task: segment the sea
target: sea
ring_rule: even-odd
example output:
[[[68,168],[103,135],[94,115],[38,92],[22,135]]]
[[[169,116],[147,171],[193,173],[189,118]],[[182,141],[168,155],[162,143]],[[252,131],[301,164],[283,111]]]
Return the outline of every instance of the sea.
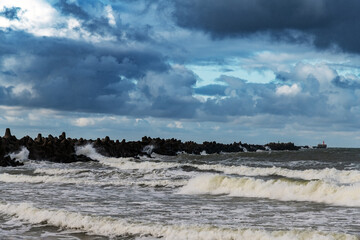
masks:
[[[29,160],[26,147],[17,153],[11,153],[12,157],[24,162],[25,166],[0,168],[0,239],[119,239],[123,240],[142,239],[205,239],[209,240],[242,239],[250,240],[265,239],[312,239],[316,240],[329,239],[360,239],[360,149],[329,148],[325,149],[305,149],[298,151],[273,151],[209,154],[195,155],[180,153],[176,156],[163,156],[154,154],[150,157],[132,158],[114,158],[100,155],[92,145],[77,147],[77,154],[83,154],[99,161],[66,164]]]

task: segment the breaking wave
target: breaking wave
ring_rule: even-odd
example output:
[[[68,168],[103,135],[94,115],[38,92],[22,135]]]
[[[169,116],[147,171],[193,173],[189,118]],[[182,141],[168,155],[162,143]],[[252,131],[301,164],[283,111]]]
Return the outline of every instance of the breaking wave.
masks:
[[[39,176],[21,175],[23,174],[16,175],[5,173],[0,174],[0,182],[15,183],[33,183],[37,184],[42,183],[68,184],[78,184],[102,186],[110,185],[121,186],[129,186],[136,185],[140,186],[157,187],[177,187],[182,186],[186,184],[186,180],[148,180],[144,181],[136,180],[106,180],[98,181],[90,180],[82,178],[73,178],[69,177],[57,176],[43,175]]]
[[[328,204],[346,206],[360,206],[360,184],[345,185],[341,186],[324,182],[320,180],[310,181],[299,181],[286,179],[266,180],[268,181],[246,177],[240,178],[236,178],[219,175],[202,175],[189,180],[188,184],[181,188],[179,194],[206,194],[219,195],[224,194],[232,196],[261,198],[265,198],[286,201],[309,201]]]
[[[292,170],[284,168],[277,167],[265,168],[258,167],[238,166],[227,166],[218,164],[216,165],[193,165],[202,170],[215,170],[220,171],[226,174],[234,174],[246,176],[264,176],[277,175],[286,177],[291,178],[297,178],[307,180],[314,180],[318,179],[323,180],[329,182],[342,183],[340,184],[355,183],[360,182],[360,171],[354,170],[338,170],[334,168],[327,168],[319,170],[315,169],[299,170]]]
[[[28,159],[29,154],[29,150],[25,147],[22,147],[20,151],[21,152],[15,153],[10,153],[9,155],[11,159],[15,159],[19,161],[23,161]]]
[[[140,160],[135,162],[133,158],[122,158],[106,157],[96,152],[96,149],[90,144],[77,148],[77,154],[82,154],[97,160],[105,165],[124,170],[132,170],[151,171],[157,169],[164,169],[175,168],[187,165],[201,170],[210,171],[220,171],[226,174],[233,174],[245,176],[265,176],[276,175],[291,178],[295,178],[307,180],[322,180],[326,182],[343,184],[360,183],[360,171],[356,170],[338,170],[334,168],[298,170],[294,170],[278,167],[271,167],[267,168],[261,167],[235,166],[228,166],[220,164],[184,164],[169,162],[157,162]]]
[[[277,239],[281,240],[292,239],[327,239],[336,240],[334,239],[352,240],[359,239],[355,236],[339,233],[323,232],[308,230],[268,231],[257,229],[237,229],[216,227],[207,225],[193,225],[189,226],[183,225],[166,225],[139,223],[131,223],[124,220],[108,217],[93,216],[62,210],[54,210],[37,208],[28,203],[12,204],[0,203],[0,212],[7,215],[10,215],[18,219],[27,221],[33,224],[44,223],[58,227],[70,229],[79,229],[94,234],[112,237],[128,235],[137,236],[151,236],[164,239],[187,239],[191,240],[212,239],[214,240],[219,239],[223,240],[230,239],[234,240],[237,239],[268,240]]]
[[[151,171],[155,169],[164,169],[178,166],[178,164],[172,163],[160,162],[140,161],[136,161],[135,162],[133,158],[123,158],[107,157],[100,154],[96,152],[96,149],[90,144],[86,145],[77,147],[76,152],[79,156],[81,154],[96,160],[105,165],[124,170],[134,170],[132,169],[140,170]]]

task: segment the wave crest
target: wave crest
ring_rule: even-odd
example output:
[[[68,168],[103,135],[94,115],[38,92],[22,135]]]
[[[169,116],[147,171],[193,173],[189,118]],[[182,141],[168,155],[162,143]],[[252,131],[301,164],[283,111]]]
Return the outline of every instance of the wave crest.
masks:
[[[280,240],[291,239],[307,239],[311,240],[326,239],[333,239],[354,240],[359,238],[348,234],[323,232],[303,230],[273,231],[274,232],[257,229],[235,229],[215,227],[206,225],[191,226],[181,225],[167,225],[136,223],[131,223],[124,220],[108,217],[103,217],[87,215],[61,210],[39,209],[27,203],[15,204],[10,204],[0,203],[0,212],[4,214],[11,215],[34,224],[45,222],[49,224],[57,227],[83,230],[91,233],[110,237],[127,235],[142,236],[152,236],[158,238],[178,240],[179,239],[200,240],[204,239],[223,240],[229,239],[234,240],[252,239],[253,240],[271,240],[276,239]]]
[[[184,180],[152,180],[144,180],[142,181],[138,180],[134,181],[130,180],[116,180],[106,179],[102,181],[89,180],[84,178],[74,178],[62,176],[56,176],[46,175],[36,176],[24,175],[20,174],[16,175],[5,173],[0,174],[0,181],[10,183],[33,183],[37,184],[42,183],[67,184],[93,185],[100,186],[114,185],[115,186],[130,186],[135,185],[139,186],[156,187],[177,187],[185,185],[186,181]]]
[[[215,170],[220,171],[226,174],[234,174],[246,176],[264,176],[277,175],[286,177],[291,178],[295,178],[307,180],[313,180],[318,179],[323,180],[329,182],[342,183],[340,184],[355,183],[360,182],[360,171],[354,170],[338,170],[334,168],[328,168],[317,170],[318,169],[297,170],[293,170],[279,167],[263,168],[259,167],[237,166],[227,166],[218,164],[216,165],[193,165],[202,170]]]
[[[29,150],[25,147],[23,146],[19,152],[11,153],[9,155],[11,159],[15,159],[19,161],[23,161],[28,159],[29,155]]]
[[[76,151],[77,155],[81,155],[81,154],[91,158],[97,160],[101,163],[108,166],[124,170],[134,170],[132,169],[147,171],[151,171],[155,169],[164,169],[178,166],[179,164],[163,162],[140,161],[132,161],[135,159],[131,158],[123,158],[107,157],[100,154],[96,152],[96,150],[91,144],[87,144],[87,145],[77,147]]]
[[[247,197],[266,198],[284,201],[310,201],[335,205],[350,206],[360,206],[360,184],[356,184],[345,186],[339,186],[318,180],[314,181],[291,181],[283,179],[271,180],[264,181],[264,180],[245,177],[241,178],[228,177],[220,175],[202,175],[189,180],[188,184],[181,188],[179,194],[211,194],[215,195],[226,194],[232,196]]]

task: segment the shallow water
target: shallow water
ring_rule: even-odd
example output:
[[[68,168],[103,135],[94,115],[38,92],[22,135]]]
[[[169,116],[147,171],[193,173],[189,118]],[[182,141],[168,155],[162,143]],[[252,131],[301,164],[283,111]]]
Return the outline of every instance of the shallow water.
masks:
[[[91,145],[77,149],[79,153],[96,159],[100,162],[63,164],[25,160],[25,166],[14,168],[0,168],[0,239],[186,239],[360,239],[360,149],[325,149],[303,150],[296,152],[271,152],[220,154],[199,156],[182,154],[172,157],[153,155],[152,159],[108,158],[97,154]],[[26,159],[26,148],[16,158]]]

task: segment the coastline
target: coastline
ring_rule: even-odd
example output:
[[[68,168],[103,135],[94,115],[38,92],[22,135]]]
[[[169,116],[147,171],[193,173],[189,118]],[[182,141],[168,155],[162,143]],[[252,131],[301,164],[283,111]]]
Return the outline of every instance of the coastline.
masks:
[[[39,133],[35,139],[28,136],[18,139],[11,134],[11,130],[7,128],[3,137],[0,137],[0,166],[17,166],[22,164],[9,156],[10,153],[18,152],[25,147],[29,152],[29,160],[45,160],[53,162],[64,163],[81,162],[96,161],[88,157],[76,154],[76,147],[92,144],[99,153],[105,156],[114,157],[132,157],[136,158],[145,155],[149,157],[153,153],[168,156],[174,156],[180,153],[184,153],[198,155],[207,154],[245,152],[268,151],[272,150],[281,151],[295,151],[301,148],[293,143],[270,143],[263,145],[242,143],[241,141],[230,144],[226,144],[214,142],[204,142],[200,144],[192,141],[183,142],[174,138],[170,139],[162,139],[158,138],[144,137],[139,141],[129,141],[129,142],[110,139],[108,136],[102,139],[98,138],[96,140],[79,138],[67,138],[64,131],[58,138],[51,135],[44,137]]]

